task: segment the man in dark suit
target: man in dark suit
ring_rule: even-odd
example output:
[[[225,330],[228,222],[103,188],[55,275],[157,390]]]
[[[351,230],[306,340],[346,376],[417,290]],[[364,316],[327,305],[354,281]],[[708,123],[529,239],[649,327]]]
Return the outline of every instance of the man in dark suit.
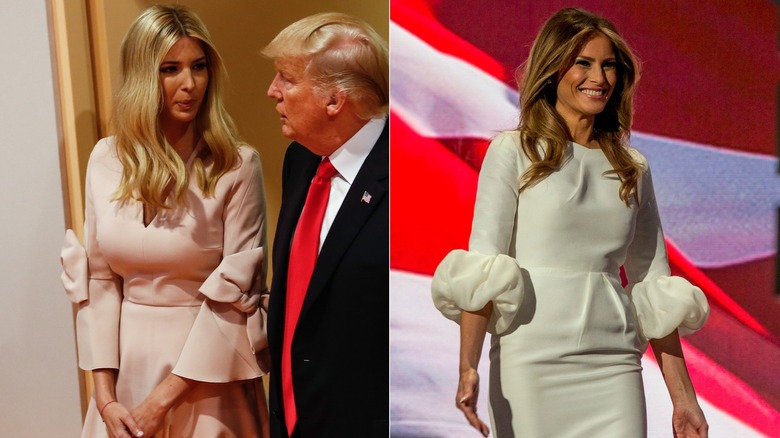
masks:
[[[272,287],[269,306],[268,331],[272,360],[270,383],[271,436],[276,438],[385,437],[389,434],[389,230],[388,52],[386,43],[364,21],[344,14],[330,13],[307,17],[285,28],[262,52],[274,61],[277,73],[268,90],[281,117],[283,134],[294,141],[287,149],[283,166],[282,203],[274,242]]]

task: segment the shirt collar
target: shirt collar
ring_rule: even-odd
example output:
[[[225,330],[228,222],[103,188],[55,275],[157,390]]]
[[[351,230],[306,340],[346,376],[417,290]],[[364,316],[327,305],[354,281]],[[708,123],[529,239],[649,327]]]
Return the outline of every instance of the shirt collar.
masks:
[[[356,133],[352,137],[329,156],[331,162],[342,178],[343,178],[351,185],[360,169],[364,161],[383,132],[387,115],[383,114],[371,119]]]

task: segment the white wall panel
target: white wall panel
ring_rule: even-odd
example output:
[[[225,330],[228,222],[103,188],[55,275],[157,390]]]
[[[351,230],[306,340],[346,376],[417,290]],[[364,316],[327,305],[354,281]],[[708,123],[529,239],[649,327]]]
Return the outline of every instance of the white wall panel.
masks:
[[[0,435],[17,437],[78,436],[81,423],[80,403],[71,306],[60,286],[59,250],[64,230],[64,217],[51,53],[45,0],[1,0],[0,8],[0,299]]]

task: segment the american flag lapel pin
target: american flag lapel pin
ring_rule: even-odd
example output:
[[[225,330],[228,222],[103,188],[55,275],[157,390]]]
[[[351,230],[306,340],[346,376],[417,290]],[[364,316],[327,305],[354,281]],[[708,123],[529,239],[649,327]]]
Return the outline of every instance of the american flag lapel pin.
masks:
[[[370,203],[372,196],[366,191],[365,190],[361,198],[361,202],[368,204]]]

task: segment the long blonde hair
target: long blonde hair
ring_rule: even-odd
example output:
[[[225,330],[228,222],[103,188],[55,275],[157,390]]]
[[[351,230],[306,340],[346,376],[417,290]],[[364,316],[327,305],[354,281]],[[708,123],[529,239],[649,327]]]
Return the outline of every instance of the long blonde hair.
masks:
[[[532,163],[520,180],[520,190],[531,187],[562,166],[568,142],[573,140],[564,120],[555,109],[557,98],[557,84],[573,64],[583,47],[596,35],[603,35],[611,41],[616,56],[618,79],[613,93],[604,110],[595,116],[593,134],[613,168],[609,173],[618,175],[621,182],[619,196],[628,206],[631,195],[637,197],[637,185],[641,172],[641,165],[633,159],[627,147],[633,115],[633,101],[634,89],[639,77],[639,63],[613,25],[605,19],[583,10],[574,8],[567,8],[559,11],[549,18],[534,41],[520,84],[520,101],[521,119],[518,127],[523,151]],[[540,143],[546,144],[540,152]]]
[[[347,94],[355,105],[359,117],[366,120],[387,110],[389,102],[389,71],[388,48],[386,43],[371,26],[361,19],[346,14],[330,12],[317,14],[302,19],[288,26],[279,33],[261,52],[265,56],[272,59],[300,60],[305,62],[306,74],[314,81],[316,90],[326,94],[330,89]]]
[[[196,135],[200,134],[208,147],[194,160],[194,172],[204,196],[213,196],[217,180],[239,163],[238,146],[240,141],[233,121],[224,107],[222,88],[227,77],[221,57],[215,49],[205,25],[194,12],[184,7],[157,5],[144,10],[127,32],[121,45],[121,85],[115,98],[112,118],[117,154],[124,168],[116,198],[121,201],[136,199],[154,208],[166,209],[182,203],[189,181],[185,163],[165,138],[159,122],[163,99],[159,68],[169,49],[181,38],[190,37],[199,40],[206,54],[209,77],[208,85],[195,121]],[[168,184],[172,184],[173,206],[166,203]],[[211,165],[207,172],[207,163]]]

